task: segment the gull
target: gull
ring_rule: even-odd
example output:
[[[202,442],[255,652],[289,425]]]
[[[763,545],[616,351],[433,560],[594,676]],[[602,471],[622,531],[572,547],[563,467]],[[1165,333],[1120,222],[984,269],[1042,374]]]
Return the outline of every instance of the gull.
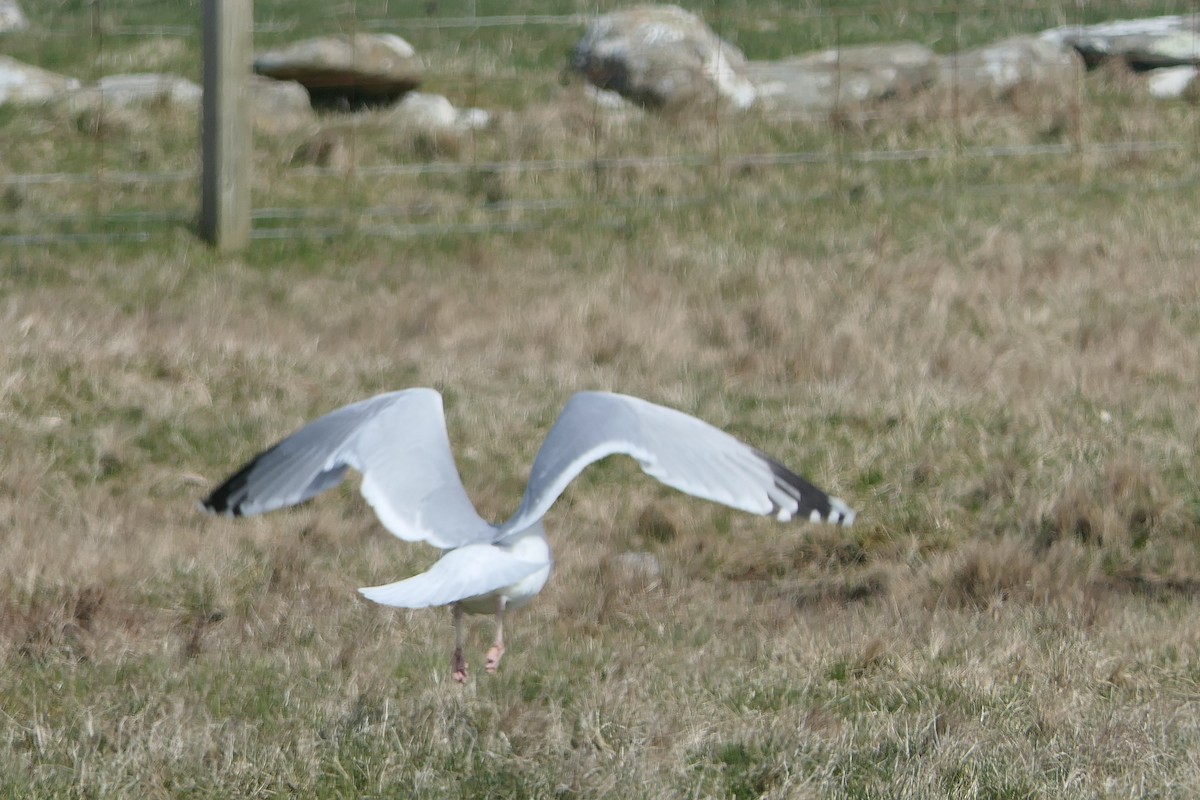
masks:
[[[856,512],[767,455],[696,417],[631,396],[597,391],[580,392],[571,397],[536,455],[521,504],[508,520],[496,526],[482,519],[469,499],[453,460],[440,394],[432,388],[412,388],[378,395],[337,409],[308,424],[250,460],[200,503],[205,511],[232,516],[249,516],[304,502],[341,483],[350,467],[361,473],[361,492],[387,530],[404,541],[424,541],[444,551],[427,571],[395,583],[358,589],[370,601],[404,609],[451,606],[455,631],[452,677],[461,684],[468,680],[462,628],[463,613],[495,615],[495,640],[486,657],[486,672],[496,673],[504,651],[503,628],[505,613],[528,604],[549,579],[553,559],[541,519],[573,479],[589,464],[616,453],[634,457],[645,473],[682,492],[754,514],[851,526]]]

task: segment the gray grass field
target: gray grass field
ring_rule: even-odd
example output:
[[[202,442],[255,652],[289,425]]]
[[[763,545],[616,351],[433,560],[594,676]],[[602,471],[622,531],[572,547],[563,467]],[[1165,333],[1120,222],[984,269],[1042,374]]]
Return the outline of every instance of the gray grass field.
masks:
[[[481,197],[589,196],[594,205],[536,218],[530,232],[387,239],[354,235],[255,244],[240,256],[213,255],[184,227],[162,229],[148,244],[74,244],[0,250],[0,795],[16,797],[1185,797],[1200,791],[1199,466],[1200,296],[1195,106],[1151,103],[1128,75],[1109,69],[1086,77],[1087,104],[1073,117],[1054,92],[1025,92],[993,107],[927,97],[912,115],[884,106],[830,125],[782,126],[757,118],[721,126],[725,150],[913,148],[958,141],[1169,140],[1182,147],[1136,154],[1090,150],[1067,157],[682,170],[627,168],[604,177],[555,174],[308,183],[288,175],[296,140],[257,141],[260,205],[345,198],[348,208],[438,200],[447,219],[472,220]],[[470,684],[450,682],[451,614],[372,607],[353,590],[423,570],[436,553],[389,537],[350,484],[302,508],[238,522],[200,515],[194,503],[246,458],[320,413],[378,391],[422,384],[440,388],[463,481],[485,517],[499,520],[515,509],[537,446],[569,395],[587,387],[629,392],[700,415],[772,454],[859,509],[853,529],[777,524],[664,490],[625,460],[588,470],[546,518],[558,563],[546,591],[507,625],[509,650],[498,676],[482,674],[490,623],[472,624]],[[352,136],[360,159],[566,158],[607,148],[669,154],[712,141],[708,120],[646,118],[597,134],[595,112],[567,86],[525,92],[524,113],[440,152],[393,135],[378,120],[321,122],[326,136]],[[160,108],[116,119],[116,136],[52,110],[0,116],[0,134],[23,145],[29,171],[105,157],[171,170],[194,136],[195,118]],[[191,187],[148,189],[112,200],[153,208],[192,203]],[[51,188],[8,196],[25,209],[101,202]],[[629,551],[654,553],[663,575],[650,581],[622,572],[614,558]],[[653,199],[700,191],[707,202],[668,208]]]

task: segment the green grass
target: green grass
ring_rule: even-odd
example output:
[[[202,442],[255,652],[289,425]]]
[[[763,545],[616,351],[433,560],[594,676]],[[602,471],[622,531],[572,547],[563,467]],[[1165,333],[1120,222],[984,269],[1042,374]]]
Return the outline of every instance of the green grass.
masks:
[[[140,225],[95,215],[138,208],[175,213],[144,242],[89,242],[0,249],[0,788],[9,797],[1079,797],[1188,796],[1200,788],[1193,702],[1200,685],[1194,621],[1200,578],[1196,389],[1200,347],[1194,104],[1150,102],[1131,75],[1104,69],[1083,79],[1080,113],[1044,87],[993,101],[937,94],[858,109],[832,120],[604,118],[556,74],[577,29],[529,27],[464,33],[476,48],[454,50],[458,29],[415,31],[411,39],[452,76],[494,64],[528,77],[505,85],[481,68],[477,104],[512,112],[474,138],[418,143],[375,115],[321,118],[317,130],[256,138],[256,207],[331,209],[338,236],[256,241],[239,255],[217,256],[190,233],[195,185],[20,185],[0,197],[3,233],[136,230]],[[541,438],[572,391],[599,387],[636,394],[696,413],[773,454],[860,510],[853,529],[782,525],[679,496],[619,460],[585,472],[547,518],[557,568],[544,594],[507,624],[508,653],[498,676],[482,674],[487,621],[471,621],[469,685],[449,681],[450,614],[371,607],[353,589],[414,574],[436,555],[386,535],[351,483],[302,508],[237,522],[198,514],[194,502],[245,459],[317,414],[376,392],[419,384],[440,388],[462,478],[485,518],[512,512]],[[194,169],[196,116],[162,107],[95,120],[51,108],[0,112],[0,173]],[[845,3],[814,21],[809,6],[722,4],[701,9],[755,58],[828,45],[835,20],[846,41],[912,38],[944,51],[954,19],[946,2],[914,15]],[[82,78],[106,73],[136,50],[160,68],[196,73],[195,41],[113,36],[98,54],[70,38],[33,36],[4,44]],[[959,11],[957,35],[967,43],[1113,11],[1114,4],[1007,11],[992,3]],[[292,157],[314,135],[351,147],[356,164],[462,165],[462,173],[420,176],[306,175]],[[494,161],[706,154],[719,142],[722,159],[699,167],[509,172],[469,168]],[[430,207],[398,222],[531,224],[530,230],[388,238],[357,235],[372,207]],[[97,10],[106,25],[195,24],[196,6],[109,1]],[[1175,141],[1179,148],[1132,154],[1089,148],[1049,157],[982,158],[971,147]],[[259,22],[301,19],[296,35],[325,29],[326,6],[258,1]],[[26,9],[42,27],[82,25],[92,5],[61,3]],[[654,582],[625,578],[611,560],[628,551],[653,553],[663,572]],[[854,161],[854,152],[962,148],[957,156],[895,163]],[[737,157],[778,151],[828,153],[828,163],[760,167]],[[591,12],[592,6],[483,3],[477,14]],[[545,213],[502,204],[541,199],[580,201]],[[425,5],[388,3],[391,18],[425,14]],[[466,3],[438,3],[434,16],[465,15]],[[360,1],[362,19],[385,12]]]

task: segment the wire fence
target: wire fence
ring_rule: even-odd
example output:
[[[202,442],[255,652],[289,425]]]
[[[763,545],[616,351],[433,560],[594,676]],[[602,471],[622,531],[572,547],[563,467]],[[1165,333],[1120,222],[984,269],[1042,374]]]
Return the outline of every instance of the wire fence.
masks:
[[[1049,86],[1024,83],[997,93],[966,86],[956,72],[916,91],[797,113],[742,112],[716,102],[685,114],[608,107],[565,68],[571,48],[597,16],[621,6],[562,4],[561,13],[489,13],[481,2],[355,2],[334,6],[258,2],[254,28],[256,49],[329,33],[396,33],[413,43],[427,66],[423,90],[443,95],[459,108],[480,107],[492,117],[487,126],[432,131],[399,124],[388,109],[323,113],[290,127],[255,125],[252,239],[277,239],[355,234],[398,237],[530,230],[567,223],[620,226],[636,215],[716,203],[796,205],[849,197],[901,200],[965,190],[980,193],[1176,191],[1196,186],[1200,123],[1194,102],[1150,98],[1141,75],[1112,64]],[[55,17],[33,15],[31,29],[0,35],[0,53],[76,78],[83,89],[70,99],[37,106],[0,107],[0,246],[143,240],[192,231],[199,203],[199,104],[162,99],[132,108],[86,90],[108,75],[163,71],[199,82],[199,9],[150,10],[132,0],[94,0],[79,12],[61,4]],[[718,0],[688,7],[753,60],[779,59],[811,52],[910,40],[946,57],[1013,36],[1116,19],[1200,13],[1200,2],[964,2],[753,4],[745,0]]]

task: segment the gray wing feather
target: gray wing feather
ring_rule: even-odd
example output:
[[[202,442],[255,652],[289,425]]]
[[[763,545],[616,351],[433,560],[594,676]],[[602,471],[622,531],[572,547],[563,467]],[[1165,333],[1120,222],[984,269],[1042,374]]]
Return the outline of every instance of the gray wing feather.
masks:
[[[434,389],[420,388],[379,395],[338,409],[310,423],[250,461],[201,503],[207,511],[232,515],[252,515],[303,502],[340,483],[349,467],[363,473],[361,491],[386,528],[398,537],[410,541],[424,541],[445,548],[494,539],[495,529],[480,517],[469,500],[455,466],[446,430],[441,398]]]
[[[568,485],[586,466],[611,454],[626,454],[635,458],[647,474],[680,491],[751,513],[774,516],[785,521],[795,516],[847,525],[853,523],[854,513],[841,499],[833,498],[769,457],[724,432],[695,417],[633,397],[601,392],[583,392],[573,396],[556,422],[535,459],[523,502],[513,517],[500,526],[500,536],[522,530],[543,516]]]

